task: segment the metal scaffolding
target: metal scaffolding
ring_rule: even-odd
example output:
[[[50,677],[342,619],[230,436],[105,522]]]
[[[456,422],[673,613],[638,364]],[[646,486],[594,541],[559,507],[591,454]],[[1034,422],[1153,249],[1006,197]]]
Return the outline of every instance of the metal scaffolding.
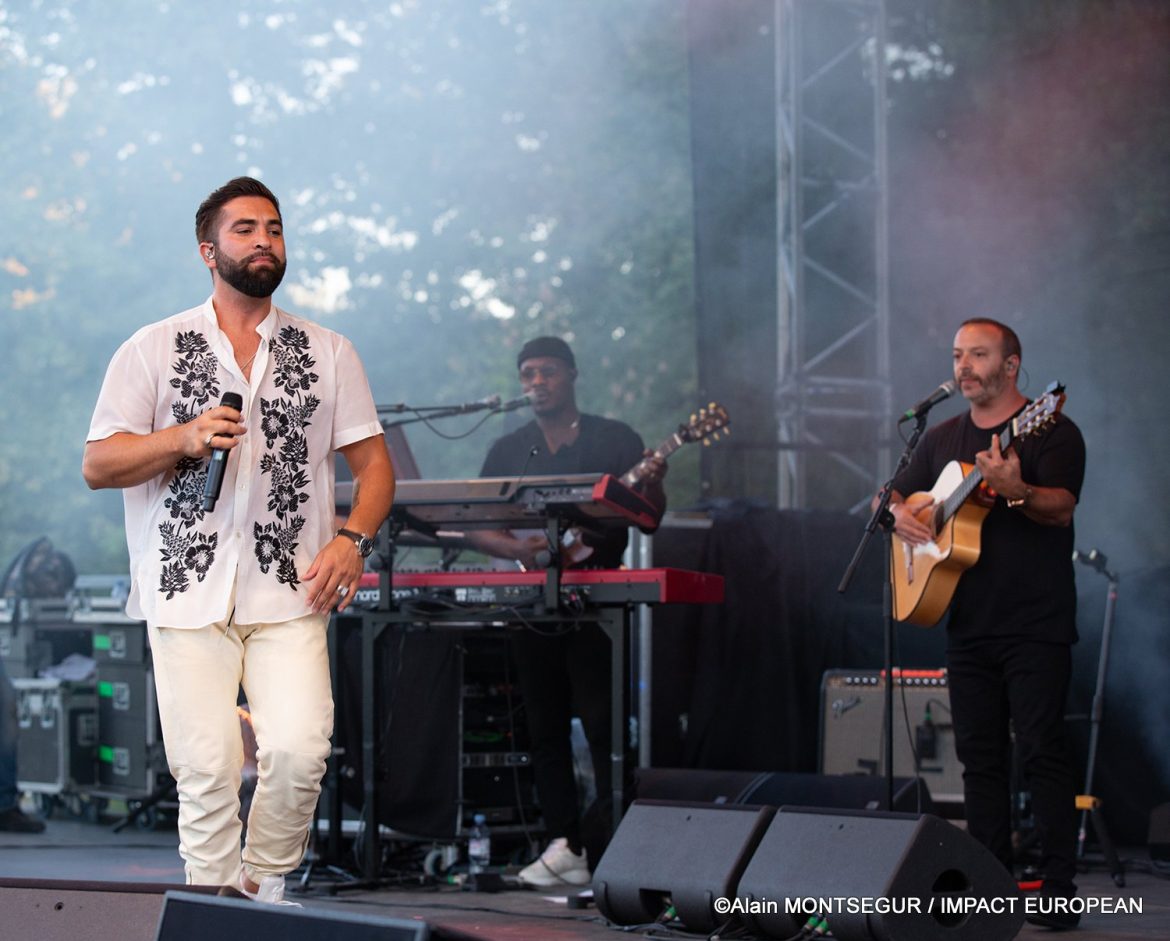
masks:
[[[866,504],[891,467],[888,434],[891,413],[888,289],[885,9],[883,0],[777,0],[776,11],[778,298],[776,417],[779,444],[778,505],[783,508],[858,508]]]

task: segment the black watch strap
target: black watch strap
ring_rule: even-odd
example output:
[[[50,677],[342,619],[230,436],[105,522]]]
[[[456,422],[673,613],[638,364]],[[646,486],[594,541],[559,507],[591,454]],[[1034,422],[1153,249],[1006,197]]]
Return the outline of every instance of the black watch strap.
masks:
[[[335,536],[343,536],[353,540],[359,553],[362,558],[367,558],[373,550],[373,540],[364,534],[348,529],[342,528],[337,530]]]

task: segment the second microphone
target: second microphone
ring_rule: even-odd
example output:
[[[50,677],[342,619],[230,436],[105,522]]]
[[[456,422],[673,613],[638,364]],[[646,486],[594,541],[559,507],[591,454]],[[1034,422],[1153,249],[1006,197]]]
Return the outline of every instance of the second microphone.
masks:
[[[204,488],[202,509],[206,512],[213,511],[221,491],[229,450],[217,448],[212,451]],[[232,392],[225,392],[219,405],[230,407],[242,412],[243,404],[242,395]]]

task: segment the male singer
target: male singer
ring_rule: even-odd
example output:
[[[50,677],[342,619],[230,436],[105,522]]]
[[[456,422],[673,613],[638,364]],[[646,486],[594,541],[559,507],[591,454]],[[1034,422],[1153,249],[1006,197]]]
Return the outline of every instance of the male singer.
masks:
[[[1022,351],[1016,332],[998,321],[976,317],[961,324],[953,345],[953,378],[969,406],[967,411],[931,429],[922,440],[908,468],[895,479],[891,507],[897,536],[913,546],[929,542],[935,536],[926,521],[930,490],[945,465],[953,459],[977,466],[996,501],[982,525],[980,558],[959,578],[948,622],[948,678],[957,756],[962,763],[968,830],[1011,870],[1013,863],[1010,802],[1011,732],[1032,799],[1041,851],[1045,894],[1067,898],[1075,894],[1075,785],[1065,743],[1064,712],[1071,671],[1071,645],[1076,641],[1073,518],[1085,471],[1085,445],[1078,427],[1061,413],[1044,434],[1019,440],[1017,447],[1002,452],[998,437],[1029,402],[1018,387]],[[1074,928],[1080,916],[1067,912],[1029,916],[1029,921],[1055,928]]]
[[[327,756],[334,715],[325,635],[330,610],[345,607],[357,586],[373,536],[387,515],[395,492],[393,473],[362,363],[346,338],[276,307],[270,299],[285,273],[286,254],[279,203],[267,186],[242,176],[211,193],[195,213],[200,259],[210,271],[213,291],[206,303],[141,329],[119,348],[108,368],[88,434],[82,471],[90,488],[123,488],[132,585],[126,613],[147,622],[166,754],[178,785],[180,850],[189,884],[221,884],[261,902],[285,904],[284,878],[303,858]],[[241,685],[250,705],[258,747],[258,778],[243,851],[238,813],[243,749],[236,704]],[[343,453],[355,481],[352,510],[343,528],[334,530],[333,451]],[[222,479],[208,479],[209,458],[226,457]],[[242,410],[219,403],[226,392],[238,395]]]

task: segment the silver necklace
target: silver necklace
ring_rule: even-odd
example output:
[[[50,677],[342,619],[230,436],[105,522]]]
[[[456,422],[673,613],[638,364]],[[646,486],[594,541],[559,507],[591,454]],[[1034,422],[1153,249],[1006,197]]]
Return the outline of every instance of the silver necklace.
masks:
[[[259,344],[256,349],[248,360],[240,366],[241,373],[246,373],[248,369],[256,357],[259,349]]]

